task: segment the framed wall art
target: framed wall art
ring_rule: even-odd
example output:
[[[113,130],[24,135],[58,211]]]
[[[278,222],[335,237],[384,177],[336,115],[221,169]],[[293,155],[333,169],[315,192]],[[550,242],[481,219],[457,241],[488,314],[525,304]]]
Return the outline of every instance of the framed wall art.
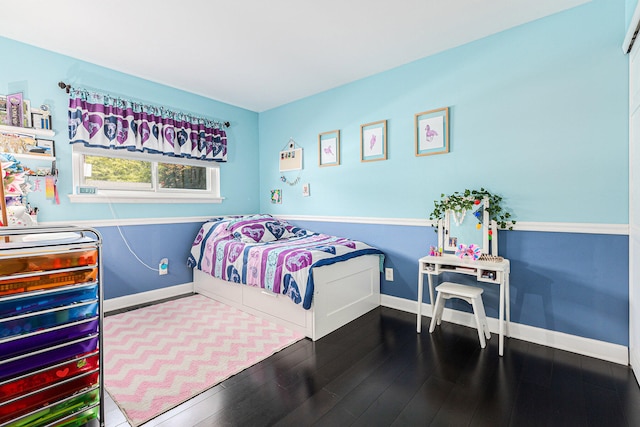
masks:
[[[445,107],[415,114],[415,156],[424,156],[447,153],[449,152],[449,108]]]
[[[31,115],[32,127],[36,129],[52,129],[51,124],[51,116],[47,106],[44,105],[39,108],[31,108]]]
[[[272,190],[271,191],[271,203],[274,204],[282,204],[282,190],[280,189],[274,189]]]
[[[8,116],[7,100],[6,96],[2,95],[0,95],[0,125],[9,125]]]
[[[361,161],[364,162],[386,160],[387,158],[387,143],[386,120],[379,121],[361,125],[361,133],[360,137],[361,141]]]
[[[320,167],[340,165],[340,130],[335,130],[326,132],[320,133],[318,137],[319,161],[319,165]]]

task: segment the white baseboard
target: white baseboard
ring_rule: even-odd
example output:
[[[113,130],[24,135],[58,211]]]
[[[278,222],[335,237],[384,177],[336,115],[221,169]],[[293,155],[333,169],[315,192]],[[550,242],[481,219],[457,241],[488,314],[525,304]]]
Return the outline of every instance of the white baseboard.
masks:
[[[631,351],[630,352],[630,364],[635,375],[636,380],[640,386],[640,356],[637,352]]]
[[[193,282],[189,282],[184,284],[138,293],[121,297],[113,298],[104,300],[104,313],[156,301],[177,296],[193,293],[194,287]]]
[[[568,351],[624,365],[629,365],[629,354],[628,347],[596,340],[511,322],[510,323],[510,337],[550,347]],[[381,295],[381,305],[411,313],[417,313],[417,307],[416,302],[402,298],[386,295]],[[443,320],[453,323],[475,328],[475,322],[473,314],[456,310],[445,309],[443,313]],[[489,317],[488,322],[489,328],[492,333],[498,334],[499,324],[497,319]],[[432,312],[430,304],[422,303],[422,315],[431,317]]]

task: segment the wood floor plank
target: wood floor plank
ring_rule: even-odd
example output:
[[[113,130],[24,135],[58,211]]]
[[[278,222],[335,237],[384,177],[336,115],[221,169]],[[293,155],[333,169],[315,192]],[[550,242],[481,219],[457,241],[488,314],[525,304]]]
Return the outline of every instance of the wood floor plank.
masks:
[[[640,388],[632,370],[628,367],[615,364],[611,364],[612,371],[617,393],[624,411],[629,426],[640,426]]]
[[[551,398],[549,394],[549,388],[540,385],[534,382],[521,381],[518,387],[514,404],[509,424],[512,427],[536,427],[549,425],[551,420],[551,415],[549,411],[551,407]]]
[[[589,426],[629,426],[621,403],[615,390],[590,383],[583,383],[586,400],[586,413]]]
[[[387,388],[367,409],[356,421],[354,425],[358,426],[379,425],[389,425],[393,423],[415,395],[422,385],[433,373],[433,365],[423,363],[424,358],[429,356],[420,351],[421,347],[416,346],[417,351],[414,357],[407,358],[404,370],[393,381]]]
[[[550,384],[551,406],[549,409],[552,415],[550,425],[559,427],[573,425],[587,425],[587,412],[580,361],[578,355],[559,350],[554,350],[553,372]]]
[[[407,367],[413,361],[415,363],[417,340],[408,340],[403,347],[392,348],[390,357],[360,383],[347,395],[339,401],[335,407],[331,410],[327,416],[332,416],[331,412],[338,411],[340,413],[344,411],[350,414],[356,419],[364,413],[396,379]]]
[[[435,376],[430,376],[422,385],[403,409],[398,415],[391,425],[395,427],[425,425],[429,425],[436,415],[449,395],[450,391],[456,384]]]

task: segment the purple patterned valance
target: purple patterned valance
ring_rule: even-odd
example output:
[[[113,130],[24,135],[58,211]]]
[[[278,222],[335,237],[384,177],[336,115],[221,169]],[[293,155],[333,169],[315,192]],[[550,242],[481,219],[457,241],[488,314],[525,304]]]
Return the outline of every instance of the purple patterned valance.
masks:
[[[69,133],[70,143],[81,143],[86,146],[110,149],[123,149],[140,152],[157,153],[169,156],[220,162],[227,161],[227,138],[222,123],[196,117],[183,113],[168,110],[164,108],[146,105],[84,90],[71,89],[69,103]]]

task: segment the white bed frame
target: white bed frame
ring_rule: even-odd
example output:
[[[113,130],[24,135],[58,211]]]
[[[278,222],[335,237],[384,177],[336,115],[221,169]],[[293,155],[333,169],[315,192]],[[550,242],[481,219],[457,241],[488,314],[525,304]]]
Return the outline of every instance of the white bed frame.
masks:
[[[307,310],[296,304],[287,295],[277,295],[262,289],[221,280],[194,268],[194,288],[196,292],[259,317],[272,321],[299,332],[315,341],[375,308],[380,305],[380,274],[379,255],[367,255],[330,265],[313,269],[314,281],[314,292],[311,309]]]

